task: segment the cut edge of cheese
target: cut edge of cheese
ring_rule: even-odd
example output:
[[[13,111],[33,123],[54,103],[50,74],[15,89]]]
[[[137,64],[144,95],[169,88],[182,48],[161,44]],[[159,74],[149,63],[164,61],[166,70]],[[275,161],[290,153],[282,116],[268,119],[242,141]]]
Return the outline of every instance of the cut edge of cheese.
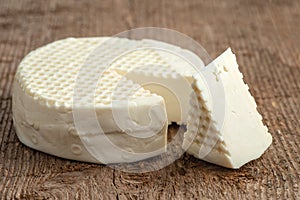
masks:
[[[235,56],[229,48],[222,54],[206,67],[207,73],[215,73],[216,77],[216,81],[222,81],[224,87],[225,97],[225,114],[223,122],[211,118],[212,111],[207,100],[207,96],[203,96],[202,92],[206,89],[199,77],[195,77],[194,88],[198,97],[197,102],[191,102],[191,116],[188,120],[187,131],[185,134],[183,146],[191,142],[192,143],[187,152],[203,160],[229,168],[239,168],[250,161],[259,158],[266,150],[272,142],[272,137],[268,131],[267,127],[263,124],[261,115],[257,112],[257,106],[254,99],[250,94],[248,86],[244,83],[242,74],[239,71]],[[200,149],[207,147],[211,151],[203,157]],[[217,123],[222,123],[222,128],[218,130]],[[190,135],[196,132],[196,137],[192,139]],[[203,121],[203,117],[209,120]]]
[[[193,59],[195,63],[199,63],[199,68],[204,67],[203,61],[190,51],[185,50],[177,46],[165,43],[165,42],[143,39],[139,48],[117,59],[115,62],[111,63],[111,68],[115,70],[119,73],[148,90],[163,97],[166,102],[168,118],[169,123],[174,122],[181,125],[186,125],[188,116],[189,106],[189,94],[193,92],[191,85],[193,81],[193,75],[197,72],[190,63],[186,59]],[[126,61],[131,59],[131,62]]]

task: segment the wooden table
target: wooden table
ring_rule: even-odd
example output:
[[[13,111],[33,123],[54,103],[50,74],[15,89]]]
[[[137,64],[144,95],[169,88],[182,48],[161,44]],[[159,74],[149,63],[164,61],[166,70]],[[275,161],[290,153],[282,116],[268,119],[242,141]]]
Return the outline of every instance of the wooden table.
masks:
[[[271,0],[267,1],[253,0],[223,1],[219,0],[205,1],[174,1],[158,0],[140,1],[136,0],[90,1],[55,0],[49,1],[19,0],[0,0],[0,97],[0,196],[5,199],[154,199],[300,199],[299,188],[300,180],[299,167],[300,117],[300,1]],[[35,151],[21,144],[17,138],[12,122],[11,105],[11,86],[18,64],[25,55],[36,48],[55,40],[71,36],[109,36],[131,28],[146,26],[166,27],[185,33],[201,43],[212,57],[219,55],[229,46],[235,52],[246,82],[255,98],[260,112],[273,137],[273,144],[261,158],[247,164],[239,170],[230,170],[198,160],[186,154],[172,164],[161,170],[144,174],[130,174],[121,172],[102,165],[89,164],[66,160]]]

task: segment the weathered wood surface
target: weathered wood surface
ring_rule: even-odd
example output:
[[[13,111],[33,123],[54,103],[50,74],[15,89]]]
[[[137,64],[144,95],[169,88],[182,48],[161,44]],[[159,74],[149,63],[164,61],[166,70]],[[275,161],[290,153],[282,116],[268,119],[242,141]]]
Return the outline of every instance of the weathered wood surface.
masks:
[[[135,1],[131,0],[99,1],[60,1],[0,0],[0,97],[0,195],[2,199],[68,199],[219,199],[300,199],[299,189],[300,179],[299,169],[300,115],[300,5],[299,0],[241,1],[223,1],[219,0],[207,1],[169,1],[163,0]],[[11,84],[18,64],[27,53],[36,48],[52,41],[70,36],[91,36],[112,35],[131,28],[145,26],[155,26],[171,28],[191,36],[203,45],[213,58],[230,46],[237,55],[241,70],[258,104],[258,108],[274,139],[272,145],[261,158],[246,165],[238,170],[229,170],[198,160],[186,155],[162,170],[144,174],[131,174],[119,172],[105,166],[69,161],[41,153],[26,147],[19,142],[12,124],[11,103]]]

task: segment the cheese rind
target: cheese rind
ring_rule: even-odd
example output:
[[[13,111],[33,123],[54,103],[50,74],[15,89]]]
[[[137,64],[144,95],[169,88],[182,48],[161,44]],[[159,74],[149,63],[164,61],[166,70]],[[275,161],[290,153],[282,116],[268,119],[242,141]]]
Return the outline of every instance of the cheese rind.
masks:
[[[225,99],[218,99],[219,103],[224,103],[225,109],[224,121],[214,119],[211,114],[213,107],[207,106],[211,100],[207,100],[207,97],[204,97],[201,91],[204,91],[203,87],[203,83],[199,77],[195,77],[194,88],[197,90],[198,100],[197,102],[192,103],[191,112],[194,113],[195,118],[189,118],[185,138],[184,144],[191,141],[189,135],[196,131],[197,135],[187,152],[203,160],[229,168],[238,168],[250,161],[259,158],[272,142],[272,138],[267,129],[263,124],[261,115],[257,112],[255,100],[250,94],[248,86],[244,83],[242,75],[238,69],[238,65],[235,56],[229,48],[204,69],[209,73],[213,73],[216,77],[216,81],[222,81],[224,88]],[[211,142],[210,151],[203,157],[199,148],[209,146],[209,141]],[[195,110],[197,103],[205,107],[199,114],[199,108]],[[209,122],[204,122],[202,118],[207,118]],[[211,124],[204,127],[206,128],[199,128],[205,124]]]

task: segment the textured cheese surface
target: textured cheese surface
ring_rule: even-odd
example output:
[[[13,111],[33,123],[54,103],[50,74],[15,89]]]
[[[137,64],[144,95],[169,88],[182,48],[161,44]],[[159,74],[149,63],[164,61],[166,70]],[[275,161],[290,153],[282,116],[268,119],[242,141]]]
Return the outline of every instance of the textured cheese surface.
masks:
[[[109,43],[102,43],[108,38],[69,38],[57,41],[37,49],[26,56],[20,64],[15,79],[13,95],[13,114],[18,136],[23,143],[33,148],[55,155],[66,158],[91,162],[100,162],[92,156],[82,143],[73,121],[72,106],[79,109],[95,109],[100,124],[110,141],[116,145],[133,154],[110,154],[113,150],[106,146],[98,147],[102,153],[101,162],[105,163],[130,162],[135,161],[160,154],[165,149],[167,128],[165,105],[163,98],[144,89],[116,72],[113,67],[105,71],[99,80],[98,72],[107,67],[98,60],[97,54],[92,53],[101,43],[101,61],[109,61],[121,52],[131,47],[138,47],[141,43],[133,40],[123,39],[109,39]],[[140,126],[151,123],[155,125],[152,131],[156,131],[154,136],[146,138],[135,138],[125,134],[125,130],[113,120],[112,100],[120,101],[126,101],[130,94],[129,115]],[[125,60],[124,64],[133,66],[151,59],[153,55],[143,51],[135,58]],[[142,134],[141,129],[127,127],[127,129],[134,133]],[[134,155],[134,153],[149,153],[147,157]],[[151,120],[146,113],[150,110],[154,112]],[[74,88],[76,84],[80,86],[74,97]],[[88,136],[90,143],[95,145],[92,136]],[[151,110],[154,104],[160,109]],[[124,109],[117,106],[116,111]],[[97,80],[95,88],[91,87]],[[142,56],[146,60],[139,60]],[[72,103],[75,96],[76,102]],[[76,78],[79,72],[80,78]],[[80,71],[84,65],[84,70]]]
[[[192,75],[196,72],[192,65],[180,57],[180,53],[186,55],[190,58],[197,57],[190,52],[169,44],[152,40],[144,40],[138,41],[121,38],[112,38],[104,37],[102,38],[70,38],[54,42],[41,48],[36,52],[32,52],[22,62],[19,67],[17,78],[23,82],[22,86],[28,93],[32,94],[43,103],[60,105],[63,104],[67,107],[71,106],[75,78],[82,65],[92,68],[100,65],[97,52],[101,53],[101,59],[108,62],[109,66],[100,66],[103,68],[108,67],[114,70],[120,74],[125,75],[135,83],[142,85],[147,80],[151,80],[159,83],[163,80],[161,84],[164,90],[154,88],[148,85],[149,89],[164,97],[167,102],[167,110],[169,122],[185,123],[188,117],[189,103],[189,94],[193,91],[190,84],[193,80]],[[107,94],[107,89],[106,81],[101,81],[97,86],[95,93],[96,106],[100,104],[108,104],[110,101]],[[121,76],[116,76],[114,72],[107,72],[102,79],[116,79],[108,83],[117,83]],[[92,78],[88,77],[84,87],[85,94],[90,93],[93,88],[88,87],[97,77]],[[170,102],[175,102],[179,105],[180,109],[174,110],[172,106],[168,106]],[[121,52],[129,49],[135,46],[134,51],[129,51],[124,56]],[[88,76],[94,75],[96,76],[100,73],[95,73],[87,72]],[[142,90],[138,90],[136,94],[141,95]],[[116,85],[110,85],[110,89],[116,87]],[[119,56],[112,62],[108,61],[115,59],[115,56]],[[161,50],[164,46],[167,50]],[[204,64],[200,60],[198,63]],[[81,72],[81,76],[86,75]],[[36,55],[38,52],[38,59]],[[179,84],[181,88],[178,88]]]
[[[29,54],[21,63],[16,78],[22,82],[21,87],[30,95],[32,95],[42,103],[50,106],[70,108],[72,100],[76,77],[83,65],[88,69],[87,73],[81,73],[80,76],[88,76],[83,83],[79,82],[83,97],[87,94],[94,93],[95,99],[95,106],[102,106],[111,103],[111,94],[118,82],[124,75],[135,83],[143,86],[147,82],[156,82],[153,84],[147,84],[146,88],[165,98],[169,123],[174,122],[186,124],[188,116],[189,104],[189,96],[193,91],[190,84],[193,80],[192,76],[196,70],[186,61],[177,54],[183,53],[190,56],[187,51],[173,45],[151,40],[144,40],[138,41],[121,38],[70,38],[54,42],[43,47]],[[96,67],[103,68],[109,67],[110,70],[106,71],[95,89],[89,86],[96,80],[99,73],[94,73],[90,72]],[[136,91],[132,97],[149,95],[146,90],[141,89]],[[133,90],[134,86],[130,86],[126,83],[128,91]],[[160,49],[167,45],[169,53]],[[102,66],[101,61],[107,61],[108,66]],[[102,59],[98,60],[99,52]],[[121,53],[127,50],[126,55]],[[81,103],[86,105],[86,100]],[[134,51],[130,51],[132,47],[134,47]],[[158,82],[161,86],[157,88]],[[94,74],[96,77],[89,77]],[[121,95],[116,98],[120,99]],[[122,98],[126,98],[125,94]]]
[[[212,118],[212,106],[208,106],[210,101],[204,93],[205,88],[200,79],[196,77],[196,81],[193,86],[199,99],[191,102],[191,112],[188,120],[187,131],[185,134],[184,145],[193,141],[187,152],[197,157],[212,163],[231,168],[238,168],[250,161],[256,159],[262,155],[272,142],[272,138],[267,129],[263,124],[261,115],[257,112],[255,100],[250,94],[248,86],[244,83],[242,74],[238,71],[238,66],[235,55],[228,49],[208,66],[206,68],[207,72],[215,74],[217,82],[222,80],[225,94],[225,112],[224,121],[218,121]],[[211,149],[205,157],[201,156],[200,148],[206,148]],[[189,136],[196,132],[197,135],[194,140]],[[216,128],[218,123],[222,123],[220,131]],[[220,104],[224,99],[220,99]]]
[[[100,67],[97,62],[85,63],[88,57],[92,52],[96,48],[105,41],[106,38],[83,38],[79,39],[70,38],[58,41],[57,41],[40,48],[30,53],[21,63],[18,70],[16,78],[26,93],[43,103],[45,103],[49,106],[54,106],[58,107],[63,106],[70,108],[72,103],[73,91],[75,86],[76,76],[83,65],[87,65],[86,69]],[[112,70],[107,70],[102,76],[97,86],[95,91],[90,91],[91,80],[95,80],[90,77],[92,75],[99,76],[99,74],[93,74],[89,72],[80,74],[88,76],[82,84],[80,88],[84,88],[86,90],[82,90],[82,96],[85,96],[91,92],[95,92],[95,103],[102,105],[109,104],[111,101],[111,94],[117,86],[118,82],[123,77]],[[135,43],[135,41],[131,41],[124,39],[116,39],[109,43],[112,45],[106,54],[108,60],[112,58],[114,53],[118,53],[118,45],[123,47],[128,43]],[[132,97],[154,95],[140,87]],[[124,89],[129,89],[138,87],[130,81],[125,83]],[[126,96],[119,95],[117,99],[125,99]]]

